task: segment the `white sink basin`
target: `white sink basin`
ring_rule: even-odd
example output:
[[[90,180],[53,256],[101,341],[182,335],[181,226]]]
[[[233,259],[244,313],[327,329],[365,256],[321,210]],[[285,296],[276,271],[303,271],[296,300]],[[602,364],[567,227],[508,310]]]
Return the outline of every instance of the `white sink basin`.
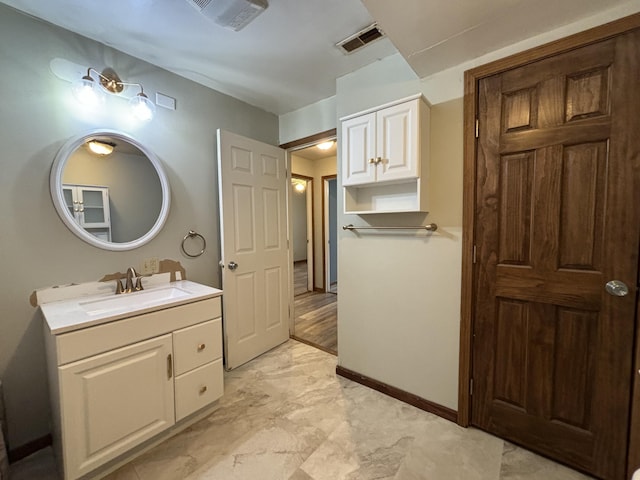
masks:
[[[89,315],[100,315],[125,311],[135,310],[188,296],[192,293],[176,287],[167,287],[146,291],[142,291],[123,294],[113,296],[103,299],[92,300],[83,302],[79,302],[80,307]]]
[[[141,291],[116,295],[112,293],[73,297],[62,300],[42,304],[41,308],[50,331],[54,335],[65,333],[88,327],[189,303],[223,295],[221,290],[186,280],[181,280],[174,282],[167,282]]]

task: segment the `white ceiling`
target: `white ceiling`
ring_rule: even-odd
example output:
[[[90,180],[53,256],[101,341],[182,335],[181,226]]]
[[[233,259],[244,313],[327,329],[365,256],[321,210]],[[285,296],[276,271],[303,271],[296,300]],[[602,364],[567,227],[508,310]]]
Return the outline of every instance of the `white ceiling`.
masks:
[[[276,114],[287,113],[335,94],[335,79],[399,50],[420,78],[523,39],[613,7],[629,5],[640,11],[639,0],[269,0],[269,7],[251,23],[239,32],[220,27],[201,14],[186,0],[138,0],[101,2],[92,0],[0,0],[4,4],[100,42],[204,85],[225,93]],[[389,37],[375,42],[350,55],[343,55],[334,44],[372,23],[375,19]]]

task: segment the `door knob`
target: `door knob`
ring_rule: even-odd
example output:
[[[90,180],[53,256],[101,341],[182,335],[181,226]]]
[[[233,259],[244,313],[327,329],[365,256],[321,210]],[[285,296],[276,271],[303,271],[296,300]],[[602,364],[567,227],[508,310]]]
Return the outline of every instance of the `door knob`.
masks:
[[[233,270],[237,269],[238,265],[236,262],[232,261],[228,264],[228,266],[229,270],[233,271]]]
[[[611,295],[621,297],[625,296],[630,292],[627,286],[624,282],[616,280],[612,280],[607,282],[605,286],[605,290]]]

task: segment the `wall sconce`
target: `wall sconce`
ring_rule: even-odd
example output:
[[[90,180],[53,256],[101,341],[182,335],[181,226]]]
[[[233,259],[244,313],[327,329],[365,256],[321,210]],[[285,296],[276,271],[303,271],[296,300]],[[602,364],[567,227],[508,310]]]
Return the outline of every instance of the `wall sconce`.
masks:
[[[89,150],[93,153],[99,156],[105,156],[110,155],[113,151],[116,145],[115,143],[97,140],[94,139],[87,142],[86,144]]]
[[[299,179],[293,178],[291,179],[294,190],[299,193],[303,193],[306,189],[306,182],[307,181]]]
[[[97,106],[105,101],[105,91],[114,94],[118,94],[122,92],[125,86],[136,86],[140,88],[140,92],[130,99],[129,103],[132,114],[135,118],[141,121],[148,121],[152,119],[155,113],[156,106],[149,99],[143,90],[143,86],[138,83],[133,83],[123,82],[112,69],[105,69],[102,73],[90,67],[87,71],[87,74],[72,85],[72,92],[75,98],[83,104],[90,106]],[[92,76],[92,72],[98,77],[98,83]]]

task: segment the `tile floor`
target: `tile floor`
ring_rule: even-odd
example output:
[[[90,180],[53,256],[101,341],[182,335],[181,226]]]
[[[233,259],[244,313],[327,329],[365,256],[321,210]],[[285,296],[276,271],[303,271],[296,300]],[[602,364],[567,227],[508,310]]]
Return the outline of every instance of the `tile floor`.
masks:
[[[476,429],[467,429],[335,375],[336,357],[301,343],[291,340],[246,365],[226,374],[224,396],[213,414],[108,476],[106,480],[276,480],[341,480],[576,480],[590,478]],[[56,480],[50,448],[12,465],[12,480]]]

